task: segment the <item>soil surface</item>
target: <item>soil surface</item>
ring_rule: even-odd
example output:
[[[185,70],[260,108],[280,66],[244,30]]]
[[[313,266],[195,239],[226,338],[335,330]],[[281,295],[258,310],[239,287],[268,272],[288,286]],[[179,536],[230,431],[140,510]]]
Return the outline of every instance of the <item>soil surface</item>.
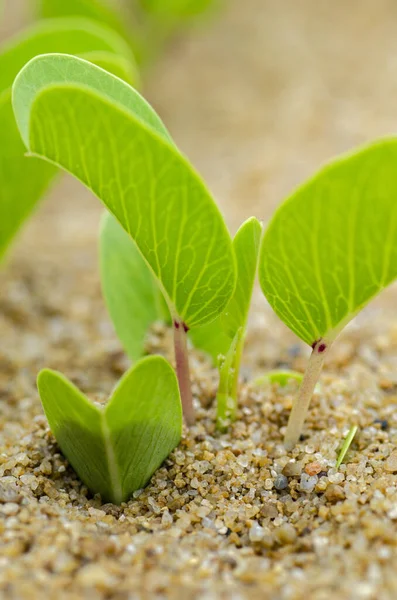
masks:
[[[104,400],[128,365],[101,300],[97,261],[97,232],[101,209],[98,202],[72,180],[64,178],[53,189],[15,244],[0,278],[0,597],[10,599],[152,598],[312,600],[391,600],[397,596],[397,337],[397,288],[390,288],[349,326],[332,350],[314,398],[302,441],[290,454],[283,449],[282,436],[297,387],[254,387],[252,378],[278,366],[304,371],[308,351],[277,319],[257,291],[244,358],[238,420],[228,434],[214,432],[216,372],[204,357],[192,352],[192,367],[198,420],[145,489],[119,508],[90,495],[62,456],[44,418],[35,385],[36,372],[45,365],[64,372],[93,399]],[[397,120],[397,4],[391,0],[362,0],[323,2],[312,0],[229,0],[221,16],[176,42],[146,77],[146,93],[178,142],[210,184],[233,232],[252,213],[266,221],[277,203],[327,159],[358,144],[395,131]],[[161,352],[171,359],[170,334],[159,324],[148,338],[148,349]],[[354,423],[360,428],[342,467],[334,468],[342,439]]]

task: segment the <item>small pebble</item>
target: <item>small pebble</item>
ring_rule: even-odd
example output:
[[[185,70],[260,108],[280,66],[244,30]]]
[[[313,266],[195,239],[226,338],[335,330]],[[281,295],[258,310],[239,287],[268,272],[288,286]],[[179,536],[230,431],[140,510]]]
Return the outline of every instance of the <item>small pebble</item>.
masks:
[[[341,501],[345,499],[345,493],[343,489],[340,485],[336,484],[331,484],[327,489],[325,492],[325,495],[328,501],[332,503],[337,503],[335,502]]]
[[[313,476],[318,474],[321,472],[322,468],[320,463],[316,461],[317,462],[313,462],[306,465],[304,470],[309,476]]]
[[[290,523],[286,523],[277,528],[275,533],[277,541],[282,545],[286,545],[294,543],[297,538],[297,533],[294,527]]]
[[[397,450],[394,450],[386,460],[385,463],[384,467],[385,471],[390,472],[392,473],[397,472]]]
[[[300,481],[300,487],[301,491],[308,493],[312,492],[318,480],[317,476],[310,476],[306,474],[308,473],[302,473]]]
[[[279,475],[275,478],[274,483],[274,485],[275,489],[279,490],[283,490],[287,488],[288,486],[288,480],[286,476],[284,475]]]
[[[282,474],[288,477],[292,477],[301,475],[302,469],[302,463],[299,461],[289,461],[285,466],[282,471]]]

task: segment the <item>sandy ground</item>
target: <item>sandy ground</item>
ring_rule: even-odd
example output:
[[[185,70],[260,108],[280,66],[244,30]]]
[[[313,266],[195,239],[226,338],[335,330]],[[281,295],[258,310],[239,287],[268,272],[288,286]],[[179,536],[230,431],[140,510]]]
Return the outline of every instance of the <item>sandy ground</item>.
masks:
[[[66,464],[47,429],[35,388],[36,372],[45,365],[62,370],[93,398],[104,398],[127,365],[101,300],[97,264],[97,227],[101,211],[99,203],[73,181],[64,179],[52,192],[21,235],[0,278],[0,519],[0,589],[4,598],[198,598],[347,599],[389,600],[396,597],[397,460],[394,451],[397,439],[397,346],[396,289],[390,289],[350,326],[332,352],[305,430],[306,437],[291,455],[286,455],[280,443],[295,389],[255,389],[244,383],[241,392],[241,413],[233,432],[222,437],[213,432],[213,408],[216,374],[197,356],[192,357],[196,396],[204,405],[199,421],[141,495],[118,509],[91,498]],[[319,2],[314,0],[229,0],[222,17],[177,42],[147,75],[146,92],[177,141],[209,183],[233,232],[251,213],[265,220],[283,197],[327,159],[358,144],[396,131],[397,63],[397,6],[392,0]],[[281,365],[303,370],[308,351],[278,321],[257,292],[243,370],[244,379]],[[354,422],[361,428],[344,467],[337,473],[334,468],[339,441]],[[160,330],[149,343],[169,355],[169,337]],[[282,475],[289,485],[279,490]]]

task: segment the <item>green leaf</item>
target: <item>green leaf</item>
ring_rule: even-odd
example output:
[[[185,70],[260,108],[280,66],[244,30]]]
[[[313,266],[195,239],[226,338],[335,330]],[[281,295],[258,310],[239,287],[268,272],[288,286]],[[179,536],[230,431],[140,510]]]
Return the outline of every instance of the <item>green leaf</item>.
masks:
[[[376,295],[397,277],[397,139],[384,139],[336,160],[325,167],[287,199],[276,212],[264,235],[260,251],[259,276],[262,290],[278,316],[305,342],[323,351],[326,345],[334,340],[343,327]]]
[[[175,147],[154,111],[136,91],[116,78],[81,59],[64,55],[48,55],[35,58],[26,65],[15,81],[13,91],[14,111],[22,137],[30,152],[72,173],[96,194],[134,240],[159,282],[174,319],[183,321],[189,328],[214,320],[224,309],[234,291],[235,279],[234,257],[230,237],[220,212],[199,176]]]
[[[208,10],[215,5],[218,4],[218,0],[167,0],[167,3],[162,0],[140,0],[140,4],[144,10],[160,19],[171,19],[184,20],[198,15]]]
[[[144,345],[147,332],[151,324],[156,321],[170,321],[169,312],[156,280],[134,242],[115,219],[109,213],[105,213],[102,222],[100,237],[100,258],[102,287],[105,300],[117,334],[130,358],[135,361],[141,357],[144,351]]]
[[[130,0],[128,0],[122,5],[111,0],[36,0],[38,18],[46,18],[83,17],[97,22],[110,28],[124,38],[124,39],[132,49],[135,57],[140,65],[144,57],[147,41],[139,29],[135,12]]]
[[[51,429],[62,451],[81,479],[93,493],[100,493],[103,501],[109,501],[118,504],[128,499],[132,492],[145,486],[152,475],[170,453],[180,442],[182,430],[182,413],[177,381],[173,370],[163,357],[156,356],[143,359],[125,374],[114,391],[106,407],[97,407],[60,373],[46,369],[40,372],[38,379],[38,387],[42,403]]]
[[[233,248],[237,264],[237,283],[234,293],[224,311],[217,320],[207,325],[198,328],[189,333],[194,345],[198,348],[210,354],[216,364],[219,355],[226,355],[239,329],[243,328],[243,339],[244,337],[256,274],[260,240],[262,228],[260,223],[255,217],[251,217],[241,225],[233,240]]]
[[[237,232],[233,241],[233,246],[237,262],[237,282],[234,294],[221,317],[221,324],[225,332],[233,339],[237,332],[241,327],[246,328],[247,321],[257,269],[258,257],[262,227],[259,221],[254,216],[245,221]]]
[[[35,55],[53,50],[66,50],[73,53],[89,54],[91,60],[97,60],[129,81],[136,81],[135,68],[130,50],[120,38],[108,29],[86,20],[78,19],[59,19],[30,28],[9,41],[0,50],[0,259],[11,241],[38,201],[44,194],[57,171],[54,167],[36,159],[26,159],[25,154],[25,147],[21,140],[12,110],[10,87],[21,66]]]
[[[281,370],[277,370],[273,371],[270,371],[264,375],[257,378],[253,381],[253,385],[258,386],[266,384],[277,384],[282,387],[284,387],[292,380],[296,381],[301,383],[303,378],[303,374],[295,371]]]
[[[127,39],[130,35],[124,24],[122,16],[111,5],[107,0],[66,0],[38,0],[38,11],[39,17],[47,19],[63,17],[74,17],[76,16],[88,18],[96,21],[111,28]]]

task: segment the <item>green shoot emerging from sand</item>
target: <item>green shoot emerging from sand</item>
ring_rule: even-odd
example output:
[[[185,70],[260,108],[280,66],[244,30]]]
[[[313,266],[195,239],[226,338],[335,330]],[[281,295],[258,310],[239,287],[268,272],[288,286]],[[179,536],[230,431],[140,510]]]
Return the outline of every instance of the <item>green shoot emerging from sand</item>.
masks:
[[[339,468],[343,461],[351,445],[356,434],[358,429],[358,425],[353,425],[350,429],[345,439],[340,451],[337,461],[336,465],[336,469],[340,469]]]
[[[135,244],[111,215],[107,214],[103,218],[100,240],[101,276],[104,296],[117,333],[131,359],[136,361],[143,353],[145,339],[148,329],[154,321],[169,321],[169,313],[160,289]],[[204,326],[192,329],[189,335],[194,345],[209,354],[219,366],[220,378],[219,390],[217,396],[217,428],[224,430],[230,421],[236,417],[238,376],[248,314],[256,272],[261,230],[261,225],[257,219],[251,217],[239,229],[233,241],[233,246],[237,263],[237,284],[234,294],[222,314],[214,321]]]
[[[238,380],[248,316],[256,274],[260,241],[262,230],[261,224],[255,217],[251,217],[240,227],[233,240],[233,247],[237,263],[237,283],[235,291],[225,310],[215,322],[198,329],[192,332],[192,339],[195,346],[208,352],[218,364],[220,378],[217,396],[217,428],[224,432],[236,416],[237,402]]]
[[[42,403],[51,429],[62,451],[81,479],[93,493],[100,493],[103,501],[118,504],[128,499],[132,492],[145,486],[151,476],[180,441],[182,430],[182,413],[177,381],[173,370],[164,358],[156,356],[144,358],[125,374],[114,391],[106,407],[96,406],[61,374],[47,369],[38,375],[38,387]]]
[[[57,171],[53,166],[36,159],[26,159],[26,150],[22,142],[12,113],[11,88],[14,78],[23,65],[37,54],[52,51],[64,51],[81,55],[113,72],[127,81],[135,84],[137,79],[133,56],[129,48],[121,38],[109,29],[86,19],[67,18],[47,21],[24,31],[5,43],[0,49],[0,260],[15,236],[49,186]]]
[[[86,61],[72,56],[51,54],[37,57],[29,62],[18,75],[13,86],[13,107],[22,138],[31,155],[41,158],[71,173],[88,187],[104,204],[134,241],[155,277],[165,299],[173,322],[177,371],[184,413],[187,422],[192,424],[194,417],[187,350],[187,331],[215,320],[224,310],[234,292],[236,276],[235,261],[231,238],[219,210],[201,179],[175,145],[157,114],[134,89],[119,79]]]
[[[336,160],[324,168],[290,197],[276,212],[263,238],[259,262],[259,276],[262,290],[276,313],[300,338],[312,347],[312,354],[296,401],[292,409],[284,442],[288,448],[293,447],[299,438],[314,388],[332,344],[345,325],[375,296],[397,277],[397,139],[385,139]]]

